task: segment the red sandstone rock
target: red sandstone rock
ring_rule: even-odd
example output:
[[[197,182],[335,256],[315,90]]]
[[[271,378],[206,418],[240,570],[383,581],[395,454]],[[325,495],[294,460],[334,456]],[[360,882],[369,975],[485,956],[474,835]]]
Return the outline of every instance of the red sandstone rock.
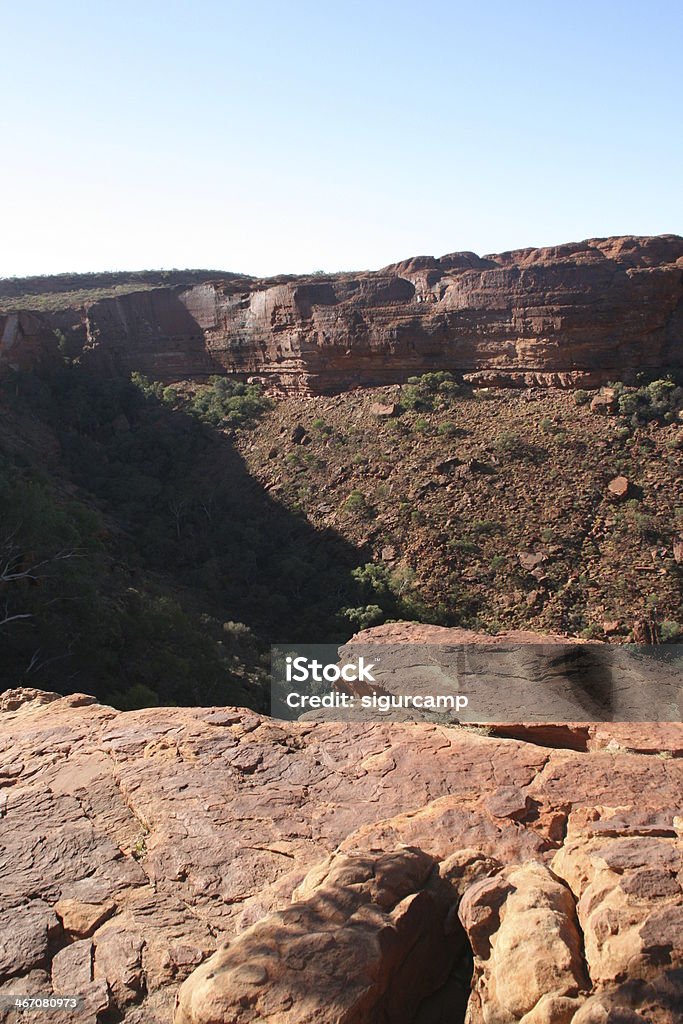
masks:
[[[517,557],[522,568],[529,571],[533,570],[548,560],[548,554],[544,551],[536,551],[532,552],[519,552]]]
[[[677,564],[683,564],[683,535],[680,535],[674,538],[673,543],[672,551],[674,559]]]
[[[677,709],[681,701],[680,674],[673,664],[635,657],[631,650],[602,642],[514,630],[490,636],[459,628],[400,622],[370,628],[354,636],[340,651],[344,662],[353,661],[362,655],[373,664],[373,684],[344,683],[343,689],[360,696],[373,692],[391,697],[466,694],[468,705],[459,704],[452,714],[459,722],[484,725],[499,735],[585,750],[595,723],[612,718],[631,725],[654,717],[653,701],[663,709]],[[337,720],[372,720],[374,714],[357,705],[353,709],[336,711]],[[405,703],[398,714],[404,721],[423,717],[420,709],[407,709]],[[312,711],[305,716],[311,720],[328,717]],[[531,591],[528,600],[540,600],[540,591]]]
[[[55,910],[61,922],[64,931],[77,938],[84,938],[89,936],[115,912],[115,904],[110,901],[103,903],[87,903],[71,899],[66,899],[58,902],[55,906]]]
[[[0,783],[8,799],[0,833],[0,894],[4,923],[0,931],[0,993],[64,991],[69,976],[85,996],[89,1024],[103,1008],[125,1024],[169,1024],[178,988],[185,982],[182,1010],[192,1021],[245,1019],[249,1006],[276,1024],[305,1020],[372,1024],[380,1011],[397,1024],[462,1021],[467,974],[458,903],[475,952],[474,989],[487,997],[486,1019],[478,995],[470,1002],[470,1024],[506,1019],[532,1024],[568,1019],[605,1020],[625,998],[623,977],[632,969],[639,986],[630,995],[643,1020],[674,1024],[665,1007],[680,1004],[679,957],[680,872],[682,759],[655,757],[655,751],[681,751],[681,726],[594,726],[584,742],[592,751],[561,749],[427,723],[394,725],[288,723],[269,720],[242,708],[172,708],[120,713],[78,696],[60,698],[28,690],[5,694],[0,721]],[[93,935],[73,942],[76,915]],[[498,896],[475,895],[483,878]],[[111,915],[100,924],[96,907]],[[225,1016],[206,1017],[213,1005]]]
[[[597,413],[605,415],[615,413],[618,409],[618,404],[614,388],[603,388],[599,394],[595,395],[591,401],[590,407],[591,411]]]
[[[36,368],[56,368],[61,362],[57,338],[52,331],[48,319],[38,314],[21,311],[16,313],[0,314],[0,373],[7,370],[30,370]]]
[[[370,414],[378,418],[389,418],[397,414],[398,407],[396,403],[372,403],[369,410]]]
[[[608,483],[607,490],[608,497],[614,501],[620,501],[624,500],[628,497],[631,490],[631,486],[629,480],[625,477],[621,475],[615,477]]]
[[[569,887],[552,874],[544,864],[529,862],[523,865],[505,869],[494,878],[473,885],[464,893],[459,913],[468,935],[477,937],[472,943],[476,958],[473,983],[468,1016],[470,1022],[496,1020],[521,1021],[544,999],[559,997],[579,1003],[576,997],[588,988],[589,982],[582,954],[582,938],[576,915],[573,895]]]
[[[594,239],[550,248],[521,250],[480,258],[468,252],[437,258],[419,257],[370,273],[247,283],[233,279],[186,288],[158,288],[102,300],[82,309],[55,314],[0,317],[0,364],[26,366],[57,351],[53,329],[58,327],[83,364],[111,372],[139,371],[165,381],[228,372],[260,376],[285,388],[316,392],[340,390],[358,385],[400,382],[410,375],[437,369],[454,370],[476,385],[595,386],[614,378],[633,379],[637,371],[683,365],[682,237],[667,235],[658,237]]]

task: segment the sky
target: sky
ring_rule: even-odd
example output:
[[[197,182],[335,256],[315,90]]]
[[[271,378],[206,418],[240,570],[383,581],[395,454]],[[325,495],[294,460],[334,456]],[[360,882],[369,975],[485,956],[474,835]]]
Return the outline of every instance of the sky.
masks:
[[[260,275],[376,268],[413,255],[472,250],[481,254],[616,234],[683,233],[683,137],[680,58],[683,51],[683,4],[678,0],[566,0],[408,1],[402,0],[229,0],[81,2],[77,0],[0,0],[0,140],[0,276],[149,268],[212,268]]]

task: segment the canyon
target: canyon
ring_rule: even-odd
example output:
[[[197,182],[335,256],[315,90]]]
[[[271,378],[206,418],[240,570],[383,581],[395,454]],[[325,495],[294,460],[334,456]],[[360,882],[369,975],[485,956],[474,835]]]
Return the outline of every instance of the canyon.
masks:
[[[642,422],[617,413],[616,388],[594,396],[562,392],[683,369],[683,237],[619,237],[483,257],[468,253],[410,259],[375,272],[258,280],[235,275],[144,285],[101,295],[4,296],[0,318],[0,494],[8,523],[6,576],[48,566],[14,588],[12,613],[41,627],[40,641],[10,630],[0,700],[0,1024],[14,1021],[13,997],[79,995],[79,1009],[45,1019],[63,1024],[677,1024],[683,1002],[683,730],[679,721],[645,722],[654,690],[677,719],[681,693],[668,648],[648,662],[648,678],[619,679],[633,722],[575,721],[560,702],[552,719],[429,721],[279,720],[262,713],[262,645],[275,627],[299,617],[311,635],[325,635],[343,614],[347,656],[361,640],[384,643],[385,691],[419,673],[414,644],[472,645],[475,675],[488,651],[511,645],[513,670],[495,681],[505,691],[532,662],[529,644],[560,643],[571,660],[577,650],[614,652],[622,642],[680,638],[681,492],[679,407]],[[257,379],[274,397],[243,427],[197,421],[189,403],[213,375]],[[473,385],[410,407],[408,377],[440,369]],[[569,680],[563,655],[535,681],[547,692]],[[125,382],[132,372],[179,388],[170,392]],[[437,607],[471,630],[430,623]],[[65,635],[82,644],[72,665],[62,648]],[[99,680],[93,650],[102,654],[107,673]]]
[[[402,382],[409,376],[437,370],[451,371],[476,384],[594,387],[611,379],[633,381],[638,373],[683,368],[683,237],[665,235],[654,237],[621,236],[480,257],[471,252],[408,259],[375,272],[326,274],[260,280],[236,275],[195,284],[154,287],[71,304],[67,293],[61,308],[42,312],[30,306],[15,308],[5,300],[0,318],[0,368],[27,369],[73,359],[101,374],[127,374],[136,371],[161,381],[201,379],[220,374],[262,377],[268,385],[286,392],[315,393],[337,392],[358,386]]]

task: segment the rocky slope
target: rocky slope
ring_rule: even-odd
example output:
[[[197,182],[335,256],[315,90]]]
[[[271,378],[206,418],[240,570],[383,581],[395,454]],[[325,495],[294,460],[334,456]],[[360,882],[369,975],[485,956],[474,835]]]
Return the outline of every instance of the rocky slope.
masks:
[[[432,724],[366,725],[276,722],[241,708],[170,708],[121,713],[85,698],[22,690],[0,696],[0,993],[79,993],[86,998],[78,1014],[49,1013],[52,1021],[201,1024],[230,1021],[456,1024],[466,1016],[470,1024],[603,1024],[674,1024],[683,1001],[683,914],[680,798],[683,791],[683,733],[679,725],[589,727],[580,751]]]
[[[58,340],[64,352],[104,372],[129,373],[132,369],[163,380],[177,380],[222,373],[259,374],[288,390],[337,391],[361,384],[388,383],[428,370],[446,369],[491,382],[595,384],[616,376],[625,379],[639,371],[683,365],[683,237],[669,235],[650,238],[629,236],[592,240],[543,249],[527,249],[483,257],[465,251],[438,258],[419,257],[373,272],[259,281],[235,277],[188,287],[167,287],[126,294],[43,315],[17,311],[0,318],[0,365],[25,366],[57,358]]]
[[[683,519],[683,460],[681,423],[632,425],[622,416],[603,416],[559,388],[465,389],[433,410],[416,409],[399,414],[407,389],[395,386],[326,397],[289,396],[275,403],[253,430],[243,432],[235,441],[249,471],[270,494],[293,512],[302,512],[318,529],[334,529],[373,559],[409,594],[412,585],[432,608],[443,607],[452,621],[489,630],[517,628],[643,641],[641,622],[680,620]],[[629,492],[617,500],[609,490],[610,481],[621,474],[629,481]]]

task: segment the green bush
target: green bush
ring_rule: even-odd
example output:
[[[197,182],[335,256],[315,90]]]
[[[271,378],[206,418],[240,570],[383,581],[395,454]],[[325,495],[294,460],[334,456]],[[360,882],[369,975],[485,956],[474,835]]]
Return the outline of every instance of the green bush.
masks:
[[[382,623],[385,618],[385,614],[380,606],[376,604],[373,604],[354,608],[350,607],[342,609],[341,615],[350,622],[355,629],[362,630]]]
[[[150,398],[162,399],[164,391],[163,385],[159,382],[151,381],[144,375],[138,372],[131,373],[131,382],[146,398]]]
[[[321,418],[315,418],[311,424],[311,429],[316,433],[324,437],[330,436],[333,432],[333,428],[329,425]]]
[[[367,502],[364,494],[358,490],[353,490],[348,496],[344,504],[345,510],[350,513],[361,516],[367,516],[372,512]]]
[[[407,409],[414,409],[420,411],[431,411],[438,407],[442,407],[448,404],[449,400],[460,392],[460,388],[450,372],[440,371],[409,378],[401,393],[401,405]]]
[[[504,524],[497,520],[489,519],[484,520],[473,520],[470,526],[471,532],[478,536],[501,534],[505,532]]]
[[[676,621],[666,620],[661,623],[660,630],[660,636],[662,643],[668,643],[675,644],[683,642],[683,625]]]
[[[476,552],[478,549],[476,544],[469,537],[460,537],[458,538],[453,538],[447,542],[448,549],[454,553],[459,554],[468,554]]]
[[[264,397],[259,384],[248,384],[225,377],[213,377],[209,382],[190,402],[190,411],[204,422],[212,426],[231,427],[242,427],[254,421],[269,408],[271,403]]]
[[[618,410],[621,415],[629,418],[637,415],[640,403],[637,392],[627,392],[619,396],[618,401]]]
[[[613,385],[620,415],[627,418],[633,427],[650,422],[663,423],[674,422],[678,413],[683,407],[683,388],[670,378],[660,378],[636,388],[628,388],[622,383],[618,382]]]
[[[507,431],[502,431],[493,441],[492,446],[494,451],[499,455],[509,455],[519,451],[523,446],[523,442],[519,435],[515,433]]]

